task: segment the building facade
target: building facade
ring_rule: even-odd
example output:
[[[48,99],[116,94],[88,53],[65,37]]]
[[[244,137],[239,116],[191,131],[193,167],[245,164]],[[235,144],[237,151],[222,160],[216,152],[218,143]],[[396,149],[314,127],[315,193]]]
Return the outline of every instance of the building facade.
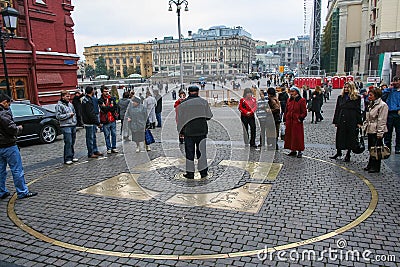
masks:
[[[73,29],[74,24],[71,18],[71,13],[74,8],[70,0],[16,0],[12,1],[0,1],[2,8],[7,4],[19,11],[18,27],[15,33],[15,37],[8,41],[5,49],[10,88],[13,100],[29,100],[33,103],[38,104],[44,104],[53,103],[59,99],[60,90],[74,90],[77,85],[77,77],[76,73],[78,56],[76,50]],[[0,69],[0,91],[7,92],[6,87],[6,82],[2,66]]]
[[[132,43],[128,44],[100,45],[96,45],[84,48],[84,55],[86,60],[86,64],[95,68],[95,61],[100,57],[104,58],[108,70],[112,70],[116,78],[117,77],[125,77],[130,74],[135,73],[141,74],[145,78],[149,77],[153,75],[152,47],[152,43]]]
[[[182,52],[183,72],[184,76],[213,75],[222,75],[238,73],[250,73],[252,60],[255,60],[255,43],[250,34],[240,27],[228,28],[224,26],[216,26],[207,30],[199,29],[198,33],[193,34],[189,33],[189,38],[181,38],[182,48]],[[153,53],[154,71],[162,74],[179,76],[180,69],[179,60],[179,49],[178,40],[171,37],[165,37],[161,40],[155,39],[153,42]]]
[[[323,44],[324,48],[323,50],[325,62],[333,58],[337,58],[336,64],[325,65],[331,73],[376,76],[380,76],[387,81],[391,76],[400,74],[400,69],[396,67],[400,61],[398,57],[398,51],[400,51],[400,2],[396,0],[331,0],[328,5],[327,26],[324,32]]]
[[[307,34],[307,36],[298,36],[297,39],[291,38],[288,40],[281,40],[276,42],[276,44],[269,45],[265,43],[259,42],[260,44],[256,46],[256,53],[260,59],[264,56],[267,62],[273,61],[273,68],[277,68],[279,66],[286,66],[291,69],[304,70],[309,64],[310,38]],[[270,51],[273,55],[273,60],[270,54],[270,56],[266,56]],[[277,62],[276,57],[279,57],[279,62]]]

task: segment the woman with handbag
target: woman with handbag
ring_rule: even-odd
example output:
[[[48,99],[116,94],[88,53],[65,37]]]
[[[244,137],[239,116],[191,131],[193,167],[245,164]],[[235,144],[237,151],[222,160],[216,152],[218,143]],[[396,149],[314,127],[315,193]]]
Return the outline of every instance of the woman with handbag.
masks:
[[[331,159],[335,159],[342,156],[342,150],[347,149],[346,155],[344,159],[345,162],[349,162],[351,155],[351,151],[357,147],[358,141],[359,128],[362,126],[361,103],[361,98],[358,93],[355,86],[354,82],[346,82],[343,88],[341,93],[338,97],[334,114],[333,123],[337,129],[336,132],[336,147],[337,151],[335,155],[330,157]]]
[[[386,103],[381,99],[382,93],[382,89],[374,87],[369,90],[368,96],[369,104],[368,111],[366,114],[366,119],[364,123],[365,131],[368,136],[368,147],[369,151],[372,147],[378,148],[383,150],[383,137],[385,132],[387,132],[387,127],[388,107]],[[371,173],[376,173],[380,172],[381,160],[381,154],[377,153],[376,158],[372,156],[370,151],[370,154],[368,165],[363,169]]]
[[[125,117],[129,123],[129,126],[132,133],[132,140],[137,144],[136,152],[140,152],[140,143],[143,142],[147,151],[150,151],[150,146],[145,144],[145,135],[147,116],[147,111],[145,107],[140,103],[141,101],[139,98],[133,97],[128,107]]]

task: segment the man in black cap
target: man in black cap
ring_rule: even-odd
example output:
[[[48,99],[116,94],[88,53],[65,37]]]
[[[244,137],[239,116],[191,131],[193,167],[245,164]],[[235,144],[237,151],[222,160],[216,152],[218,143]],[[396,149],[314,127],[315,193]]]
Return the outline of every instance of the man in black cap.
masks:
[[[195,86],[191,86],[188,88],[189,94],[188,98],[181,103],[178,107],[178,120],[177,127],[179,132],[183,131],[185,138],[186,169],[184,177],[190,179],[194,179],[194,172],[195,170],[194,161],[195,151],[198,161],[198,169],[202,178],[206,177],[208,174],[206,148],[206,139],[208,132],[207,120],[210,120],[213,116],[211,110],[207,101],[199,96],[199,87]]]

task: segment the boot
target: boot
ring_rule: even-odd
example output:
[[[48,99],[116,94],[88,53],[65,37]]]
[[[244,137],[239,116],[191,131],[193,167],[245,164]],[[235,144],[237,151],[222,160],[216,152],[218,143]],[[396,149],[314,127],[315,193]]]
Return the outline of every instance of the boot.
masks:
[[[344,162],[350,162],[350,156],[351,158],[350,151],[351,150],[348,150],[344,159]]]
[[[136,149],[136,153],[139,153],[140,151],[140,143],[136,143],[137,148]]]
[[[328,157],[331,159],[337,159],[337,158],[342,156],[342,154],[341,150],[337,150],[337,153],[333,156]]]
[[[380,171],[380,166],[381,162],[380,160],[372,159],[371,157],[371,161],[370,170],[369,168],[368,173],[379,173]]]
[[[367,166],[362,169],[365,171],[369,171],[371,169],[372,161],[372,157],[369,157],[369,160]]]

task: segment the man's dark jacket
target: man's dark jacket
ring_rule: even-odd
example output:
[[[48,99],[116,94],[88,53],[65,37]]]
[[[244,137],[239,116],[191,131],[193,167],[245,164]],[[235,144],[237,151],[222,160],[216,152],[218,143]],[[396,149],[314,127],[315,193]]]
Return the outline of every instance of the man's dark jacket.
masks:
[[[91,96],[87,95],[84,98],[83,97],[81,109],[82,107],[82,120],[84,124],[89,125],[100,125],[99,118],[95,113],[93,101]]]
[[[208,134],[208,129],[207,120],[210,120],[213,116],[211,110],[207,101],[199,96],[189,95],[189,97],[178,106],[178,131],[179,133],[183,127],[184,136],[204,136]]]
[[[13,119],[11,112],[7,109],[5,109],[1,104],[0,107],[0,148],[3,148],[10,147],[15,145],[17,140],[17,135],[21,134],[21,129],[18,128]]]

